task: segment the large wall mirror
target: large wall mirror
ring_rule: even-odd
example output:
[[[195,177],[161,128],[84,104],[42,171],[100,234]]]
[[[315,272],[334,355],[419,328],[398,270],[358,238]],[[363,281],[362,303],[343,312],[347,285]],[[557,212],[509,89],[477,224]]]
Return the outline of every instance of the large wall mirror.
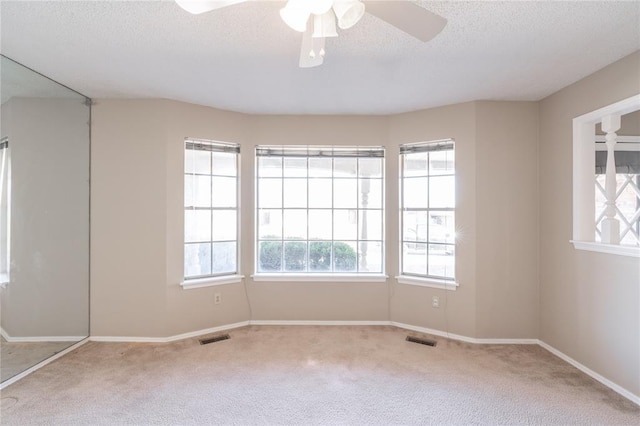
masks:
[[[3,56],[0,56],[1,99],[0,148],[0,277],[1,379],[4,383],[89,336],[89,217],[90,99]]]

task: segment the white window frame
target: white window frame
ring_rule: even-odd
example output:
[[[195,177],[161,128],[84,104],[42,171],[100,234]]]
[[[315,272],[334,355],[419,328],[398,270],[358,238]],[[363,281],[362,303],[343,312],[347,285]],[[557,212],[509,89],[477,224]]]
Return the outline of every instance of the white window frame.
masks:
[[[281,146],[264,145],[256,147],[255,183],[255,232],[254,273],[252,277],[254,281],[271,281],[322,282],[326,281],[341,282],[386,282],[385,267],[386,250],[384,213],[385,209],[385,149],[381,146],[325,146],[293,145]],[[365,240],[360,238],[360,212],[367,210],[379,210],[381,217],[381,240],[375,240],[381,244],[381,271],[371,272],[359,270],[362,266],[360,258],[356,257],[356,271],[334,271],[332,266],[330,270],[326,272],[308,271],[308,258],[306,266],[307,271],[280,271],[269,272],[259,270],[260,252],[260,232],[261,208],[259,200],[260,182],[260,157],[270,157],[283,158],[283,186],[285,181],[284,170],[284,158],[319,158],[329,158],[333,159],[342,157],[359,158],[381,158],[380,178],[374,178],[380,181],[381,187],[381,207],[361,207],[361,199],[356,202],[357,207],[350,209],[355,211],[355,219],[357,223],[358,233],[356,240],[356,253],[360,253],[361,245],[373,240]],[[282,234],[279,239],[267,240],[282,243],[282,263],[284,266],[284,245],[287,240]],[[344,240],[335,238],[332,233],[332,240],[321,240],[333,244]],[[307,202],[306,207],[294,209],[310,211],[315,209]],[[297,179],[306,179],[308,197],[309,180],[313,178],[308,176]],[[335,210],[343,210],[332,205],[330,209],[333,217]],[[299,240],[308,244],[315,241],[307,236],[307,240]],[[362,178],[358,173],[353,179],[359,182]],[[278,209],[286,210],[283,196],[282,205]],[[337,179],[332,173],[331,180]],[[358,197],[362,196],[359,190]],[[321,210],[329,210],[328,207]]]
[[[416,143],[404,144],[400,146],[399,165],[399,193],[400,197],[399,214],[399,242],[398,247],[399,269],[399,276],[396,277],[398,283],[451,290],[456,290],[459,285],[456,279],[455,270],[453,278],[424,274],[408,273],[404,272],[404,246],[405,240],[403,219],[405,210],[404,195],[404,155],[422,151],[428,151],[427,146],[431,145],[452,146],[452,150],[454,154],[454,168],[452,174],[455,180],[456,173],[455,168],[455,141],[451,139],[428,141]],[[425,209],[420,209],[428,212],[435,211],[444,211],[453,213],[455,224],[456,210],[454,201],[454,206],[450,208],[436,209],[429,207]],[[456,242],[454,236],[454,270],[457,266],[456,251]],[[431,242],[428,237],[425,243],[428,247]],[[430,178],[432,176],[424,176]]]
[[[634,257],[640,257],[640,247],[607,244],[595,241],[595,193],[593,186],[595,163],[595,128],[597,123],[601,122],[603,118],[612,115],[623,115],[640,110],[640,94],[638,94],[573,119],[573,237],[570,241],[577,250],[582,250]]]
[[[9,141],[6,136],[0,140],[0,236],[0,286],[5,287],[10,283],[11,251],[11,167]]]
[[[213,199],[210,207],[203,207],[187,206],[185,197],[183,213],[184,211],[201,209],[213,211],[218,210],[234,210],[236,218],[236,240],[227,242],[235,242],[236,248],[235,271],[229,272],[214,273],[198,276],[186,277],[186,271],[185,258],[183,253],[183,280],[180,285],[185,289],[192,289],[218,285],[237,283],[241,282],[244,277],[240,274],[241,268],[241,263],[240,254],[241,250],[240,243],[240,181],[240,144],[217,141],[192,138],[185,138],[184,154],[190,149],[203,150],[213,152],[223,152],[234,153],[236,157],[235,193],[236,197],[235,204],[235,208],[231,207],[224,207],[218,208],[213,206]],[[185,225],[183,229],[183,250],[189,242],[185,241],[186,219],[182,218]],[[216,176],[215,170],[212,170],[210,175],[212,178]],[[203,241],[206,243],[214,243],[213,236],[210,241]],[[183,177],[188,175],[185,167]],[[186,178],[183,186],[186,192]]]

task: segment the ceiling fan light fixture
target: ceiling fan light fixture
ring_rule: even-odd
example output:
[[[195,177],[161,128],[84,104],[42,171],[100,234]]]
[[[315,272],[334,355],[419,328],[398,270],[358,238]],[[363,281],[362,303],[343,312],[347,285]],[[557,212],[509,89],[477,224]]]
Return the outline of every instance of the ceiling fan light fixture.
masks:
[[[331,8],[335,0],[307,0],[306,2],[308,9],[312,14],[317,15],[323,15],[328,12]]]
[[[337,37],[338,35],[336,28],[335,16],[331,10],[328,10],[325,14],[321,15],[314,15],[314,29],[312,37],[314,38]]]
[[[285,6],[285,7],[280,10],[280,15],[285,24],[295,31],[302,32],[306,30],[309,17],[311,13],[305,5],[303,0],[289,0]]]
[[[337,18],[339,28],[344,29],[352,28],[362,17],[365,11],[365,4],[358,0],[334,0],[333,9]]]

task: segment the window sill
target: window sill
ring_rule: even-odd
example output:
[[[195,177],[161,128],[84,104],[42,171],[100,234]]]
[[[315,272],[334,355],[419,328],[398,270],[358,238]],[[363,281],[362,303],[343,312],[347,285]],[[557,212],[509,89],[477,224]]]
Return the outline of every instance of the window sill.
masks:
[[[186,280],[179,284],[186,290],[191,289],[200,288],[214,286],[230,284],[239,283],[243,280],[244,276],[235,274],[237,275],[229,275],[216,277],[212,277],[202,278],[198,279]]]
[[[581,250],[590,251],[632,257],[640,257],[640,247],[608,244],[596,242],[570,240],[576,250]]]
[[[9,274],[5,273],[1,273],[0,276],[0,288],[6,288],[9,283],[10,283],[10,279]]]
[[[413,285],[418,286],[435,288],[448,290],[455,291],[459,285],[456,281],[452,280],[441,280],[433,278],[427,278],[408,276],[397,276],[396,279],[399,284]]]
[[[361,274],[357,275],[351,274],[273,274],[262,273],[252,275],[252,279],[255,281],[272,282],[387,282],[388,276],[381,274]]]

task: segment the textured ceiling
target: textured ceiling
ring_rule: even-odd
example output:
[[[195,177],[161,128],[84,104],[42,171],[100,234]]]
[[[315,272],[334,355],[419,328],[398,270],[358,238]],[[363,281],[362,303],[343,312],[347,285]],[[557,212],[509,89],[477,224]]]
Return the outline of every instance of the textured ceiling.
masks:
[[[200,15],[189,15],[171,0],[159,1],[0,1],[1,53],[93,98],[167,98],[249,113],[387,114],[473,100],[538,100],[640,48],[640,2],[557,2],[545,1],[523,2],[417,2],[449,20],[443,32],[429,43],[421,43],[368,13],[354,28],[339,31],[340,37],[327,40],[327,55],[323,66],[307,69],[297,68],[301,36],[279,20],[278,9],[285,4],[280,1],[248,2]]]

